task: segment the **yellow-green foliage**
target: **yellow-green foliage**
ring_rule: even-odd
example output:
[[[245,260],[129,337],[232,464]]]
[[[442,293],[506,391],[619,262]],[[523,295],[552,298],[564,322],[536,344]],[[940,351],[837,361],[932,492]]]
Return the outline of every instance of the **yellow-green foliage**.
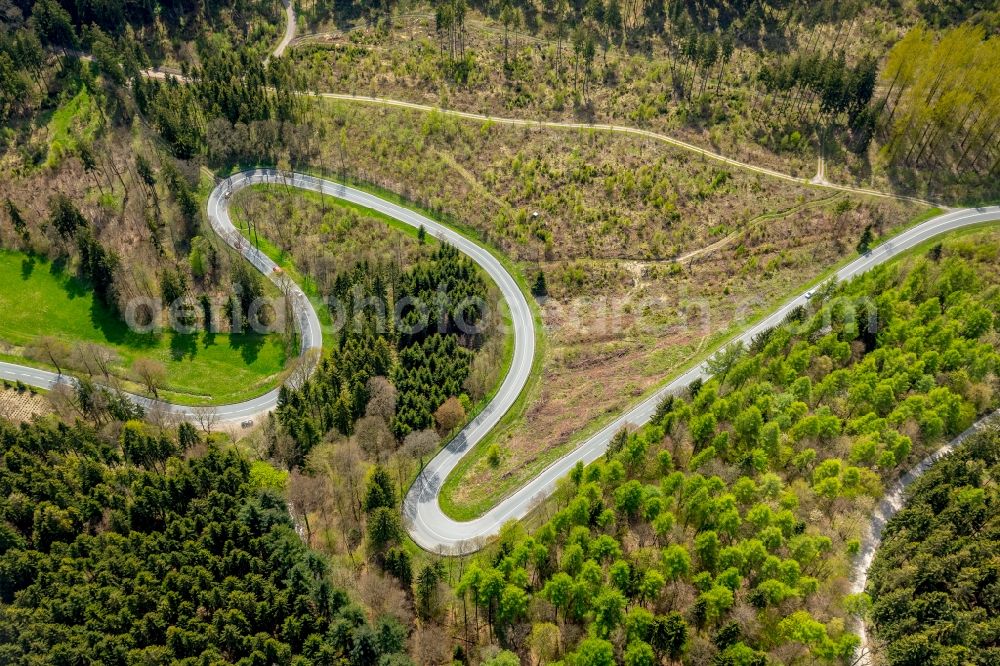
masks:
[[[981,161],[990,166],[993,131],[1000,123],[1000,87],[996,83],[1000,75],[1000,39],[993,37],[987,39],[981,26],[963,25],[939,34],[920,26],[911,30],[891,49],[882,76],[886,90],[885,102],[891,123],[891,139],[885,146],[887,157],[918,165],[932,154],[940,158],[944,152],[962,167],[974,167]]]
[[[563,626],[577,625],[567,636],[588,635],[567,663],[615,663],[589,660],[597,647],[606,652],[615,640],[629,653],[677,661],[688,651],[711,648],[712,663],[843,663],[853,654],[860,640],[845,628],[860,599],[841,598],[850,561],[858,553],[860,528],[883,488],[922,455],[967,428],[978,413],[996,407],[999,341],[1000,277],[991,253],[978,251],[993,234],[931,248],[928,256],[884,266],[843,286],[826,288],[784,324],[755,338],[746,350],[712,358],[713,379],[692,384],[684,396],[664,398],[650,424],[615,437],[604,460],[576,468],[558,495],[557,510],[531,535],[512,525],[501,531],[498,545],[467,570],[455,592],[467,603],[479,603],[499,632],[518,622],[560,620]],[[532,596],[531,603],[505,607],[505,599],[521,599],[512,588]]]
[[[288,472],[284,470],[279,469],[264,461],[254,461],[251,465],[250,469],[249,480],[253,488],[259,490],[269,489],[279,492],[284,492],[287,486]]]
[[[98,108],[86,86],[81,86],[78,93],[59,107],[53,114],[48,124],[49,142],[49,150],[46,166],[56,167],[64,156],[77,150],[81,143],[86,144],[93,140],[101,124],[101,116]]]

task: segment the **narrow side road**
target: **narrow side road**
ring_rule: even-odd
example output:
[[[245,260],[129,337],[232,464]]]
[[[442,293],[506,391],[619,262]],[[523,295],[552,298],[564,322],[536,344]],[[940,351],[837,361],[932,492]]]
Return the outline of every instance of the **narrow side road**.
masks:
[[[886,494],[876,507],[865,533],[859,554],[853,568],[851,593],[863,593],[867,584],[868,572],[872,564],[877,550],[881,543],[881,535],[889,520],[904,507],[906,489],[918,479],[939,459],[951,453],[971,436],[989,426],[1000,423],[1000,412],[994,412],[980,420],[958,436],[921,461],[901,477]],[[852,666],[872,666],[872,649],[864,622],[859,620],[857,628],[861,641]]]
[[[813,178],[798,177],[772,169],[734,159],[665,134],[639,128],[614,124],[576,123],[504,117],[449,109],[389,98],[351,94],[310,91],[301,91],[296,94],[334,100],[429,112],[433,111],[467,120],[488,121],[498,124],[517,126],[531,126],[570,130],[588,130],[617,133],[644,137],[682,149],[725,164],[789,182],[868,196],[906,201],[930,207],[948,208],[943,204],[919,198],[866,188],[841,185],[828,181],[825,176],[825,159],[819,158],[817,173]],[[285,10],[285,30],[282,38],[267,58],[282,57],[296,36],[297,20],[292,0],[282,0]],[[172,77],[182,82],[188,82],[187,78],[174,71],[156,68],[142,71],[144,77],[162,80]],[[90,60],[92,56],[78,52],[79,57]]]
[[[268,57],[281,57],[291,42],[295,39],[297,26],[296,16],[292,0],[282,0],[285,12],[285,29],[282,38],[272,52]]]
[[[682,149],[725,164],[790,182],[868,196],[906,201],[930,207],[946,207],[941,204],[914,197],[866,188],[835,184],[825,179],[825,160],[818,176],[811,178],[798,177],[772,169],[740,161],[667,135],[649,130],[620,125],[593,123],[578,123],[512,118],[440,108],[428,105],[387,98],[337,93],[304,93],[327,99],[361,103],[429,112],[433,111],[446,115],[470,120],[485,121],[503,125],[538,127],[569,130],[587,130],[616,133],[644,137]]]

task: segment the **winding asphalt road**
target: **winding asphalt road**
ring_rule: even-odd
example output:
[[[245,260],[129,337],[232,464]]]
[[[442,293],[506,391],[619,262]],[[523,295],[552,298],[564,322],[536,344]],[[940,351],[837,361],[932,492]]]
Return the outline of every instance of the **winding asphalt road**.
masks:
[[[709,377],[706,363],[690,369],[617,418],[480,517],[463,523],[447,517],[437,501],[443,482],[472,447],[484,438],[515,402],[530,375],[536,344],[532,312],[516,281],[492,253],[461,234],[421,214],[368,193],[313,176],[259,169],[238,174],[218,183],[208,199],[209,220],[215,233],[261,272],[291,295],[303,355],[321,348],[323,332],[316,311],[300,288],[289,281],[271,259],[253,247],[232,224],[228,207],[232,192],[254,184],[273,184],[313,191],[375,210],[415,228],[423,226],[428,234],[451,244],[475,261],[496,283],[508,307],[515,346],[510,368],[494,398],[460,433],[427,464],[407,493],[403,506],[404,520],[413,539],[426,550],[451,554],[475,550],[507,521],[520,519],[554,490],[557,480],[568,473],[579,460],[587,464],[603,455],[611,438],[621,427],[642,425],[650,420],[659,401],[667,394],[680,392],[696,379]],[[1000,205],[986,208],[958,210],[937,216],[904,232],[836,272],[836,281],[848,280],[940,234],[1000,219]],[[265,413],[276,407],[278,389],[248,401],[214,408],[218,423],[233,423]],[[44,370],[0,362],[0,377],[48,389],[74,379]],[[727,343],[748,342],[756,335],[783,322],[793,308],[806,304],[812,292],[806,292],[792,299]],[[197,420],[199,409],[163,403],[133,394],[131,398],[148,408],[155,405],[182,418]]]
[[[409,491],[404,504],[404,518],[412,538],[425,549],[446,554],[467,553],[477,549],[488,537],[496,534],[505,522],[522,518],[554,490],[558,479],[566,475],[580,461],[587,464],[601,458],[615,432],[628,425],[639,426],[649,421],[661,399],[668,394],[680,392],[696,379],[710,376],[704,362],[681,375],[614,420],[483,515],[471,521],[459,522],[445,515],[438,502],[438,495],[445,478],[474,443],[464,431],[427,465]],[[957,229],[1000,219],[1000,205],[986,208],[959,210],[937,216],[906,231],[839,270],[835,276],[837,281],[848,280],[932,238]],[[812,293],[807,291],[785,303],[771,314],[728,342],[725,346],[739,342],[746,344],[758,333],[781,324],[792,310],[807,303]]]
[[[237,174],[219,182],[210,195],[207,206],[209,221],[215,233],[263,274],[291,296],[296,327],[300,335],[300,353],[305,357],[310,350],[321,350],[323,331],[315,309],[299,286],[287,278],[270,258],[252,246],[234,226],[229,213],[229,203],[234,192],[254,184],[270,184],[309,190],[378,211],[416,229],[423,227],[427,234],[448,243],[469,257],[486,272],[498,287],[509,310],[509,321],[514,337],[514,348],[510,368],[492,400],[459,434],[449,447],[433,460],[433,468],[447,475],[467,449],[493,428],[518,397],[530,374],[536,345],[532,312],[517,282],[491,252],[456,231],[412,210],[355,188],[305,174],[282,172],[272,169],[257,169]],[[243,420],[271,411],[277,404],[278,388],[245,402],[213,408],[218,423],[229,423]],[[0,377],[47,389],[62,383],[73,383],[73,378],[44,370],[8,363],[0,363]],[[186,419],[197,421],[200,409],[166,403],[135,394],[127,394],[131,399],[147,408],[155,406]],[[444,454],[449,451],[458,453],[454,458]]]
[[[535,345],[530,309],[515,281],[491,253],[456,232],[410,210],[352,188],[302,174],[286,174],[283,181],[276,170],[262,169],[230,177],[214,190],[209,201],[210,221],[218,234],[272,280],[279,279],[269,258],[247,246],[229,220],[226,191],[257,183],[278,182],[335,196],[382,212],[412,226],[423,225],[429,234],[450,242],[484,268],[500,288],[510,310],[515,346],[513,364],[493,400],[423,469],[404,500],[404,518],[413,540],[426,549],[446,553],[471,552],[509,520],[519,519],[553,491],[556,482],[579,461],[589,463],[602,456],[611,438],[622,426],[646,424],[664,395],[682,390],[695,379],[708,377],[706,364],[698,365],[658,390],[557,461],[481,517],[462,523],[451,519],[439,508],[438,495],[444,480],[464,456],[495,425],[514,402],[529,376]],[[625,126],[527,120],[440,109],[409,102],[373,97],[325,93],[321,97],[443,113],[458,117],[513,125],[608,131],[648,137],[733,166],[789,181],[808,185],[809,180],[735,160],[662,134]],[[960,228],[1000,219],[1000,206],[957,210],[940,215],[907,231],[836,272],[837,281],[850,279],[929,239]],[[322,346],[317,315],[298,287],[294,286],[297,324],[302,335],[303,351]],[[277,390],[250,401],[218,408],[220,420],[235,421],[270,410],[276,404]],[[66,379],[44,371],[0,362],[0,376],[47,388]],[[807,302],[811,291],[792,299],[727,344],[750,341],[757,333],[781,323],[792,309]],[[830,189],[928,204],[923,200],[867,189],[833,184],[826,181],[820,165],[816,185]],[[295,35],[295,15],[291,4],[286,4],[286,30],[273,55],[280,56]],[[168,409],[191,419],[191,408],[164,405]],[[139,403],[150,404],[149,398],[134,396]],[[163,72],[151,71],[145,75],[162,78]]]
[[[234,191],[255,183],[280,182],[275,170],[261,169],[235,175],[218,183],[209,196],[207,207],[210,224],[214,232],[232,248],[238,252],[259,271],[286,292],[293,301],[293,314],[300,339],[300,354],[307,359],[309,350],[319,350],[322,346],[322,330],[316,312],[299,286],[287,279],[273,261],[250,244],[232,224],[228,209],[229,197]],[[184,419],[194,421],[205,418],[206,412],[211,411],[212,420],[218,424],[230,424],[247,420],[268,412],[277,406],[278,388],[241,403],[205,408],[177,405],[127,392],[128,397],[148,410],[157,409]],[[74,385],[76,381],[73,377],[44,370],[0,361],[0,378],[23,383],[48,390],[60,384]]]
[[[660,400],[667,394],[680,392],[693,381],[710,375],[704,362],[671,381],[557,461],[481,517],[462,523],[444,515],[437,500],[442,484],[466,453],[497,424],[514,402],[528,379],[535,349],[534,331],[530,308],[515,281],[491,253],[456,232],[410,210],[353,188],[302,174],[281,174],[271,169],[260,169],[232,176],[217,186],[209,198],[209,216],[214,231],[263,273],[293,295],[296,323],[302,339],[302,354],[322,346],[322,332],[316,312],[299,287],[283,279],[271,260],[248,244],[232,225],[228,212],[228,200],[233,191],[257,183],[280,183],[314,191],[375,209],[452,244],[479,264],[498,285],[510,310],[515,347],[512,365],[492,401],[426,466],[408,492],[404,502],[404,520],[413,539],[425,549],[446,554],[469,553],[478,548],[507,521],[521,518],[555,489],[556,482],[579,462],[590,463],[603,455],[611,438],[622,427],[647,423]],[[838,185],[826,180],[822,156],[815,177],[811,180],[735,160],[663,134],[625,126],[515,119],[451,110],[392,99],[321,92],[319,97],[425,111],[435,111],[462,118],[511,125],[607,131],[651,138],[730,165],[788,181],[855,193],[932,205],[924,200],[869,189]],[[946,212],[914,227],[837,271],[837,281],[849,280],[907,250],[944,233],[1000,219],[1000,206]],[[942,455],[946,455],[971,434],[997,418],[992,414],[907,472],[876,508],[853,571],[853,591],[862,591],[886,521],[902,506],[905,489]],[[0,362],[0,377],[48,389],[74,379],[43,370]],[[256,399],[218,408],[219,421],[239,421],[273,409],[278,398],[276,389]],[[747,343],[758,333],[783,322],[792,309],[805,304],[813,293],[808,291],[791,300],[726,344]],[[281,56],[295,36],[295,12],[290,0],[283,0],[286,16],[285,34],[271,55]],[[860,627],[862,643],[856,664],[867,666],[872,662],[863,622]],[[157,403],[165,409],[188,419],[197,418],[193,408]],[[148,408],[157,402],[143,396],[129,396]],[[151,70],[144,75],[164,79],[166,72]]]

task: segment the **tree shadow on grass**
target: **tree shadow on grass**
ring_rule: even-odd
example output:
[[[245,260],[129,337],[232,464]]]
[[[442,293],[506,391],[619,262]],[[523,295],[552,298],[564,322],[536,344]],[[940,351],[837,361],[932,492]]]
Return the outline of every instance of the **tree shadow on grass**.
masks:
[[[30,279],[34,271],[35,266],[37,262],[35,257],[32,255],[28,255],[23,258],[21,264],[21,279],[25,281]]]
[[[74,276],[67,276],[67,256],[61,256],[51,261],[43,256],[39,256],[34,253],[30,252],[24,255],[21,261],[21,279],[25,281],[32,279],[35,270],[40,263],[43,268],[47,265],[49,273],[62,287],[70,299],[82,296],[89,292],[87,283]]]
[[[257,359],[266,341],[265,336],[255,333],[233,333],[229,335],[230,348],[239,351],[245,363],[249,365],[254,363]]]
[[[203,348],[208,348],[216,344],[216,332],[209,330],[204,330],[202,336],[202,344]]]
[[[192,360],[196,357],[198,352],[197,335],[193,333],[184,334],[174,331],[170,332],[170,347],[171,359],[175,361],[180,361],[185,359]]]
[[[51,261],[49,268],[49,272],[53,277],[57,279],[62,286],[68,298],[72,299],[83,297],[94,292],[87,281],[77,276],[68,274],[68,257],[62,255]]]
[[[92,325],[99,330],[107,343],[118,345],[138,350],[147,350],[157,346],[159,342],[159,333],[155,331],[149,332],[141,332],[132,330],[119,314],[109,308],[95,296],[91,304],[90,313]]]

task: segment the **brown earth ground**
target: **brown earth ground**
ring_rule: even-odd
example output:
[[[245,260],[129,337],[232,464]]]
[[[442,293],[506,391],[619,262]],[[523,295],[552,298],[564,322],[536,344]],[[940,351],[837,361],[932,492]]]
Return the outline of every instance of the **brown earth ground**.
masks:
[[[583,64],[576,64],[569,39],[557,40],[552,24],[510,31],[507,73],[504,68],[503,25],[473,10],[466,19],[465,53],[472,55],[473,65],[467,81],[458,84],[448,73],[450,66],[429,7],[398,16],[390,25],[342,24],[320,21],[308,25],[289,51],[310,87],[322,91],[391,98],[483,114],[567,122],[616,123],[660,132],[740,160],[808,178],[816,173],[822,128],[817,99],[809,101],[799,113],[782,115],[785,105],[759,91],[754,79],[763,65],[794,51],[825,53],[842,48],[850,65],[871,53],[880,58],[918,16],[904,7],[866,7],[858,17],[814,23],[777,16],[774,31],[762,34],[756,47],[738,45],[729,61],[694,79],[695,96],[704,91],[706,99],[686,101],[675,94],[673,77],[691,83],[690,66],[672,57],[662,40],[631,36],[627,44],[599,45],[585,94]],[[889,189],[877,142],[860,157],[826,142],[826,177],[833,181]],[[300,13],[309,17],[308,3]]]
[[[598,270],[625,277],[616,287],[594,288],[595,297],[551,298],[542,309],[549,346],[537,395],[531,400],[525,420],[498,436],[505,454],[496,470],[483,457],[471,467],[460,483],[453,484],[455,504],[476,504],[494,485],[497,473],[504,477],[503,489],[515,488],[577,439],[581,428],[599,418],[619,413],[642,395],[721,342],[716,332],[734,330],[742,320],[764,312],[855,250],[843,240],[856,238],[865,225],[882,214],[893,221],[883,228],[894,228],[907,220],[910,212],[895,205],[864,203],[840,216],[828,209],[797,213],[742,234],[740,244],[703,255],[677,272],[657,262],[587,261]]]
[[[916,205],[804,186],[718,164],[652,140],[604,133],[500,126],[486,122],[460,121],[440,114],[322,102],[316,117],[323,140],[303,168],[370,183],[394,192],[469,229],[512,259],[530,284],[539,268],[544,272],[550,294],[541,307],[546,340],[541,377],[529,395],[523,415],[494,436],[503,453],[496,470],[486,464],[485,445],[472,454],[453,500],[457,505],[475,504],[514,488],[571,443],[583,427],[620,410],[722,340],[715,334],[767,309],[853,252],[864,227],[871,224],[877,236],[899,228],[921,211]]]
[[[26,390],[20,391],[14,388],[0,388],[0,417],[15,423],[30,422],[34,417],[50,413],[52,410],[45,398],[38,394]]]

